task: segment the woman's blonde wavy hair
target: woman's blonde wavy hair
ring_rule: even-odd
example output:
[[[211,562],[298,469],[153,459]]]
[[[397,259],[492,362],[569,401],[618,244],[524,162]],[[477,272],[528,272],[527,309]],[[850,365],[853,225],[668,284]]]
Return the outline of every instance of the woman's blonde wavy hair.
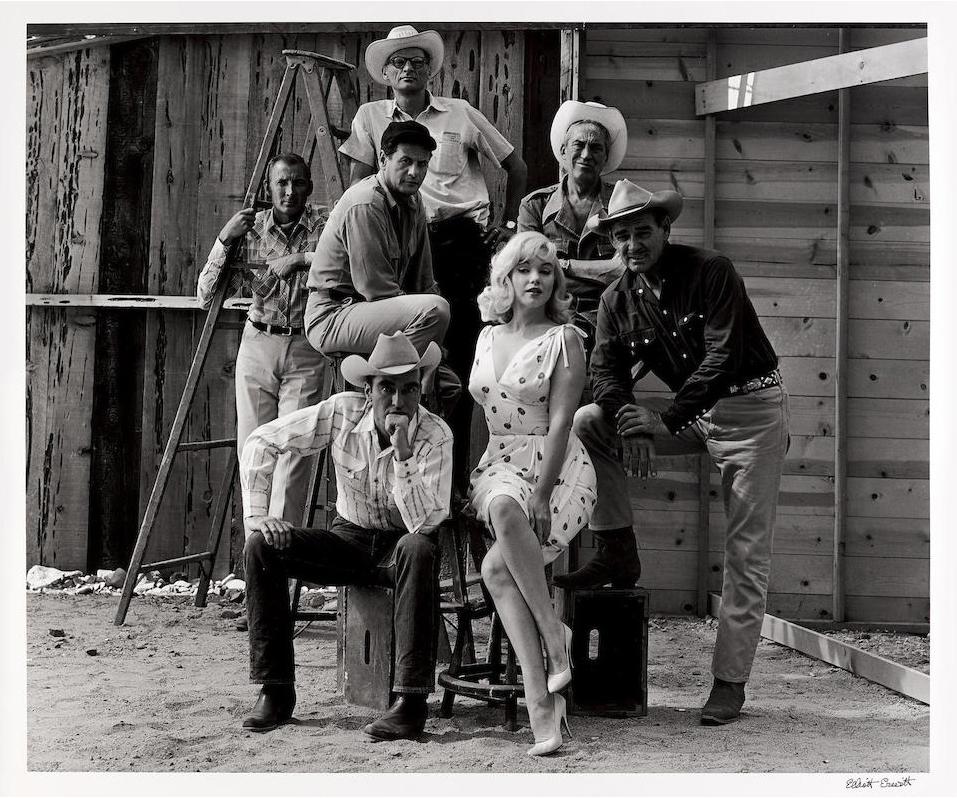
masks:
[[[535,258],[553,265],[555,278],[554,288],[545,308],[546,316],[558,325],[567,322],[574,316],[571,310],[572,298],[568,293],[565,275],[559,266],[555,245],[542,234],[531,230],[515,234],[492,259],[489,284],[477,298],[482,320],[488,322],[505,323],[511,319],[514,301],[514,290],[509,276],[520,262],[528,262]]]

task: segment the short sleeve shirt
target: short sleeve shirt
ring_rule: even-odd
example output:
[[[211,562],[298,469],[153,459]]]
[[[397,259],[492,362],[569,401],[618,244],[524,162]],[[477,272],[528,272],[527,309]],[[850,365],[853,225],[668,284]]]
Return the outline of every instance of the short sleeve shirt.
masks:
[[[499,165],[515,148],[481,112],[462,99],[438,97],[430,94],[428,105],[414,120],[426,127],[438,145],[430,160],[428,173],[419,191],[429,223],[463,215],[472,218],[483,227],[489,222],[489,194],[479,158],[484,156]],[[362,104],[353,120],[350,137],[340,146],[339,151],[350,158],[375,168],[382,134],[391,121],[407,121],[413,118],[399,109],[394,100],[380,100]]]

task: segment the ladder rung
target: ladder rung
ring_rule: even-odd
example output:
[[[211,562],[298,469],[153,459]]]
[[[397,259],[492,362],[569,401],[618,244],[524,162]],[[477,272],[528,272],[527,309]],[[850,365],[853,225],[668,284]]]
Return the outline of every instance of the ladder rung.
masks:
[[[211,559],[212,552],[207,551],[200,553],[146,564],[140,565],[140,572],[157,569],[163,567],[207,560]]]
[[[236,445],[236,438],[223,439],[204,441],[197,441],[180,443],[177,448],[177,451],[191,451],[211,449],[215,448],[232,447]]]

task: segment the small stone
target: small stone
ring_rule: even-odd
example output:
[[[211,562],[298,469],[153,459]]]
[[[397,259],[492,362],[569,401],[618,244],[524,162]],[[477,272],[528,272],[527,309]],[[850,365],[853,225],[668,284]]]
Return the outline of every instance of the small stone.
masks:
[[[238,603],[242,601],[245,595],[244,590],[236,589],[228,589],[225,593],[225,597],[228,602]]]
[[[91,648],[86,650],[86,654],[92,656],[97,656],[98,652],[96,648]]]
[[[236,610],[227,608],[221,611],[220,618],[227,619],[233,619],[237,618],[242,614],[241,611]]]
[[[147,644],[143,642],[142,642],[135,644],[135,648],[139,650],[142,650],[147,648]]]
[[[76,595],[83,595],[92,593],[95,589],[94,584],[87,584],[83,585],[76,590]]]
[[[50,629],[49,634],[54,637],[65,637],[65,631],[62,629]]]

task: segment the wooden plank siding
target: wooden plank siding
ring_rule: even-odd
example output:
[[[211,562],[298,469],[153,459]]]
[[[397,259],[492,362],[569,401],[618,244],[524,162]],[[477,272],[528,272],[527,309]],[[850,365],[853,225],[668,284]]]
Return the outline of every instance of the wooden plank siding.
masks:
[[[89,293],[97,290],[109,80],[109,48],[91,48],[30,61],[27,72],[27,159],[26,291]],[[26,456],[27,566],[40,563],[67,569],[87,569],[92,405],[96,316],[88,310],[26,309]]]
[[[384,28],[361,33],[235,34],[160,38],[159,79],[149,286],[150,294],[187,295],[195,293],[196,280],[215,237],[225,221],[239,208],[285,68],[284,48],[319,52],[357,65],[361,101],[387,98],[390,91],[371,80],[364,67],[364,51],[369,42],[388,31]],[[524,50],[522,32],[465,30],[445,33],[446,62],[431,86],[436,93],[463,98],[477,106],[520,151],[523,135]],[[204,316],[190,311],[149,311],[144,397],[143,458],[140,479],[141,507],[146,503]],[[225,460],[225,450],[178,457],[147,558],[173,557],[198,551],[205,544],[214,491]],[[235,433],[234,373],[238,334],[219,331],[214,342],[187,427],[187,440],[230,437]],[[304,89],[297,84],[281,126],[278,149],[301,151],[308,135],[309,115]],[[500,209],[504,198],[504,173],[498,167],[483,163],[494,207]],[[239,564],[229,559],[229,546],[223,546],[216,572],[224,573]],[[330,98],[331,117],[342,125],[340,102],[335,88]],[[327,204],[320,177],[314,174],[315,192],[311,201]],[[242,517],[238,491],[232,505],[235,518]]]
[[[848,342],[846,608],[848,620],[926,621],[928,572],[929,176],[926,75],[850,88],[850,261]],[[834,509],[835,271],[837,252],[837,92],[833,91],[716,115],[716,247],[733,258],[779,357],[791,399],[792,444],[783,475],[768,611],[790,618],[829,619],[831,614]],[[673,228],[672,240],[700,245],[703,239],[704,119],[694,113],[694,86],[705,79],[707,28],[588,28],[582,70],[583,98],[619,106],[629,126],[629,152],[614,178],[625,177],[652,190],[674,188],[685,196],[685,209]],[[692,612],[695,592],[697,492],[693,458],[670,458],[660,463],[657,480],[629,482],[652,609]],[[838,54],[838,31],[834,28],[734,28],[718,28],[717,78]],[[718,473],[712,471],[709,589],[719,590],[724,528]],[[922,38],[926,28],[851,30],[851,50]],[[646,377],[636,394],[668,396],[660,381]]]
[[[916,77],[850,88],[850,228],[847,443],[846,617],[849,621],[924,622],[928,621],[929,486],[929,147],[926,78]],[[835,306],[837,247],[837,92],[829,92],[716,115],[715,129],[715,246],[734,260],[778,354],[791,396],[792,446],[784,465],[768,611],[785,618],[827,620],[831,613],[835,431]],[[312,49],[356,64],[361,102],[390,96],[365,73],[364,48],[389,29],[378,24],[363,28],[298,28],[295,34],[265,28],[159,36],[147,290],[163,296],[191,296],[213,238],[241,201],[284,68],[283,49]],[[98,289],[100,207],[109,88],[109,46],[29,59],[27,74],[27,293],[96,294]],[[698,245],[704,240],[705,121],[694,113],[694,85],[704,79],[708,27],[588,27],[579,64],[581,98],[619,106],[630,129],[627,157],[611,180],[624,176],[650,189],[676,188],[686,196],[685,210],[674,227],[673,240]],[[91,397],[96,308],[29,307],[27,311],[27,563],[87,568]],[[662,460],[657,480],[629,483],[653,610],[695,612],[699,495],[694,457]],[[446,62],[430,86],[437,94],[463,98],[482,110],[518,149],[531,136],[547,137],[547,125],[536,132],[522,111],[536,95],[521,29],[507,25],[481,30],[445,24]],[[140,502],[148,495],[203,319],[195,310],[146,309],[143,353]],[[183,556],[204,543],[223,452],[179,457],[148,558]],[[717,28],[717,78],[838,53],[837,27]],[[230,437],[235,430],[233,373],[239,336],[219,332],[187,428],[187,438]],[[708,588],[719,589],[724,523],[717,472],[711,471],[708,496]],[[925,37],[924,26],[851,29],[851,50]],[[301,150],[310,121],[304,93],[296,92],[280,133],[281,148]],[[493,213],[503,205],[504,177],[494,165],[482,164],[492,191]],[[649,377],[637,390],[642,395],[667,395],[664,385]],[[238,565],[224,544],[217,575]],[[587,531],[581,534],[585,559],[594,543]],[[325,201],[321,181],[312,200]],[[340,111],[333,89],[333,117]]]

